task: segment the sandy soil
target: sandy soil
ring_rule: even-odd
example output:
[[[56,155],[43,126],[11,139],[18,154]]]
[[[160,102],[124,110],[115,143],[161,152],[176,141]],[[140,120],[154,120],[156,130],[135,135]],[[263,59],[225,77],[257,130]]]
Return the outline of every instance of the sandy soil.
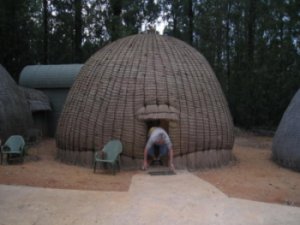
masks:
[[[55,139],[46,139],[38,144],[28,149],[28,153],[23,164],[0,165],[0,184],[12,184],[54,188],[70,189],[93,190],[116,191],[127,191],[130,185],[132,176],[138,172],[136,171],[123,171],[113,176],[110,171],[97,170],[95,174],[91,168],[87,168],[64,164],[55,159],[56,154]]]
[[[271,158],[271,154],[272,138],[268,137],[256,136],[252,134],[246,134],[238,136],[235,140],[235,143],[233,151],[236,161],[226,167],[203,171],[199,171],[194,174],[214,185],[225,193],[230,197],[242,198],[251,200],[284,204],[288,205],[292,205],[300,207],[300,173],[282,167],[274,163]]]
[[[216,186],[230,197],[234,197],[266,202],[272,202],[290,205],[300,206],[300,173],[295,172],[281,167],[271,161],[271,145],[272,139],[269,137],[256,136],[248,133],[246,134],[239,134],[235,141],[233,152],[237,160],[226,167],[215,169],[210,169],[194,172],[194,174]],[[127,191],[130,185],[132,176],[138,173],[143,173],[140,171],[122,171],[113,177],[110,172],[98,170],[96,174],[93,173],[92,169],[63,164],[55,160],[55,143],[53,139],[46,139],[35,146],[31,147],[28,151],[28,155],[23,164],[5,165],[0,165],[0,184],[8,184],[25,185],[42,187],[72,189],[93,190],[118,191]]]

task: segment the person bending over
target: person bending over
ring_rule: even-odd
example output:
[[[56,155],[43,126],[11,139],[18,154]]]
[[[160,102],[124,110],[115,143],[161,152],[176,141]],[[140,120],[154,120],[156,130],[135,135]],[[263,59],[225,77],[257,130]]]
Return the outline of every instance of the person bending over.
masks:
[[[175,169],[173,163],[173,149],[171,141],[168,135],[165,130],[159,127],[152,127],[149,132],[149,138],[146,144],[144,151],[144,160],[142,169],[145,170],[149,167],[148,166],[147,157],[150,156],[154,159],[156,160],[160,160],[161,156],[168,155],[168,160],[169,168],[174,171]],[[159,151],[158,156],[155,155],[155,148],[158,148]]]

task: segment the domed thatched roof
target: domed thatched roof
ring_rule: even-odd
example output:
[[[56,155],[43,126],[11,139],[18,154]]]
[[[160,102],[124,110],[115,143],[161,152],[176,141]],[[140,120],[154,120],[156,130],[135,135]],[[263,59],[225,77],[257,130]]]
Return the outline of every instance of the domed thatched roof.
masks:
[[[152,122],[159,121],[169,133],[173,144],[175,156],[175,163],[183,162],[189,167],[214,166],[227,163],[230,159],[233,142],[233,126],[230,113],[219,83],[205,58],[196,50],[180,40],[170,37],[151,34],[141,34],[123,38],[112,43],[100,50],[89,59],[82,68],[69,93],[57,130],[57,145],[59,149],[59,157],[64,161],[69,161],[80,164],[89,164],[93,154],[94,148],[100,148],[108,141],[113,138],[120,139],[123,144],[123,159],[142,159],[149,126]]]
[[[26,130],[31,126],[32,120],[31,113],[24,94],[19,88],[19,87],[11,77],[6,70],[1,64],[0,67],[0,138],[3,140],[14,134],[25,134]]]
[[[285,112],[281,120],[273,139],[272,151],[274,160],[280,164],[286,167],[294,169],[300,171],[300,90],[298,90]]]

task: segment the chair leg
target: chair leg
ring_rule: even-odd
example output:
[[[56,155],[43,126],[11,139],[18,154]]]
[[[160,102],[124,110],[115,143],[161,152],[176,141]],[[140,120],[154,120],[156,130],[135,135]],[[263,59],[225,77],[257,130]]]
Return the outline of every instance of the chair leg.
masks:
[[[113,170],[113,175],[117,174],[116,173],[116,167],[115,163],[112,164]]]
[[[121,169],[120,162],[118,159],[117,163],[118,167],[118,171],[122,170]]]
[[[104,170],[107,170],[109,166],[107,162],[103,162],[101,163]]]
[[[94,174],[96,171],[96,166],[97,162],[95,160],[94,165]]]
[[[25,152],[24,151],[20,154],[21,156],[21,163],[24,163],[25,156]]]

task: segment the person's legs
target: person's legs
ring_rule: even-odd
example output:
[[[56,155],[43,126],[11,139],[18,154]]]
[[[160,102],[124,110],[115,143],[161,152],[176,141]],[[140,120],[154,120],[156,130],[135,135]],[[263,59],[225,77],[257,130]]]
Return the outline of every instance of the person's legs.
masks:
[[[165,145],[159,145],[159,150],[158,159],[159,161],[162,156],[168,155],[168,160],[169,168],[174,171],[175,171],[175,169],[173,163],[173,149],[168,149],[168,146],[164,144]],[[148,156],[152,157],[152,159],[154,159],[156,158],[155,153],[155,147],[154,145],[148,150],[144,149],[144,162],[143,169],[147,169],[147,168],[149,164],[147,161]]]
[[[152,157],[153,159],[155,156],[155,149],[154,144],[153,147],[152,145],[148,151],[147,150],[147,155]]]
[[[168,154],[168,149],[167,145],[163,144],[165,145],[161,145],[157,146],[159,147],[158,157],[157,159],[161,166],[162,164],[163,166],[163,163],[161,159],[163,156],[167,156]]]
[[[173,164],[173,151],[172,147],[170,150],[167,145],[161,145],[160,147],[160,151],[159,158],[165,155],[168,155],[168,165],[170,169],[170,170],[175,171],[175,168]]]
[[[159,152],[158,159],[159,159],[163,156],[164,156],[168,154],[168,149],[167,145],[163,144],[165,145],[160,145],[159,148]]]

